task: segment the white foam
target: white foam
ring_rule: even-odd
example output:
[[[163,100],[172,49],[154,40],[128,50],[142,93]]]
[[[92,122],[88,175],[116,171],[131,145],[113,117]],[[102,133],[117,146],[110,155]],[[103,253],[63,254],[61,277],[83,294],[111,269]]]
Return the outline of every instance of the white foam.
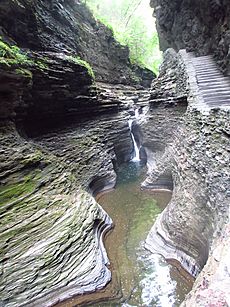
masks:
[[[171,279],[170,274],[170,270],[168,265],[160,255],[152,254],[143,259],[142,260],[148,269],[148,274],[147,272],[141,282],[142,292],[141,298],[144,306],[167,307],[171,307],[175,305],[176,299],[175,294],[176,286],[176,282]]]

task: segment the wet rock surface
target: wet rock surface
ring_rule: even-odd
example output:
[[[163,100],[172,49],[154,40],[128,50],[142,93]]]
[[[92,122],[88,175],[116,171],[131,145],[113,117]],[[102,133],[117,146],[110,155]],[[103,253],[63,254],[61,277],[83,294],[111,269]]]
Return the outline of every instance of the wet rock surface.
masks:
[[[25,129],[20,129],[21,136],[9,120],[1,128],[1,155],[0,167],[1,232],[0,238],[1,250],[1,302],[3,306],[37,305],[42,306],[52,305],[74,295],[90,292],[100,289],[110,280],[111,274],[107,267],[108,262],[102,241],[103,234],[111,227],[112,221],[94,200],[91,195],[104,189],[113,187],[116,181],[116,175],[114,171],[116,165],[130,159],[133,149],[128,122],[130,115],[127,110],[134,106],[134,97],[136,102],[146,96],[146,91],[136,90],[132,87],[117,86],[114,90],[111,85],[99,84],[100,92],[98,96],[99,101],[104,101],[104,110],[100,116],[100,108],[97,116],[93,115],[84,117],[78,122],[74,121],[63,124],[59,128],[51,127],[41,130],[39,135],[31,133],[29,139]],[[111,109],[105,111],[108,105],[116,105],[115,111],[111,113]]]
[[[199,277],[192,293],[185,302],[186,306],[194,303],[200,306],[207,306],[209,300],[207,296],[209,292],[215,302],[225,304],[228,293],[228,277],[218,279],[216,272],[227,266],[225,257],[220,256],[218,264],[212,269],[213,258],[218,245],[219,255],[227,255],[228,238],[224,242],[225,224],[229,225],[229,178],[230,174],[229,165],[229,112],[227,108],[220,108],[210,105],[209,110],[196,107],[198,96],[193,83],[188,82],[196,79],[194,74],[188,79],[186,64],[185,62],[181,74],[183,80],[182,85],[187,83],[185,90],[189,90],[188,95],[189,102],[187,111],[175,131],[173,142],[167,147],[162,155],[156,159],[151,171],[143,184],[144,187],[148,185],[154,187],[161,175],[171,171],[174,189],[171,202],[159,217],[148,236],[146,242],[146,247],[153,252],[159,252],[167,258],[177,259],[189,273],[196,277],[207,262],[207,264]],[[209,280],[206,284],[205,293],[199,292],[202,278]],[[177,85],[174,80],[170,87],[176,89]],[[161,95],[161,85],[157,92]],[[164,77],[168,79],[167,69]],[[182,56],[179,62],[183,63]],[[205,276],[210,272],[211,276]]]
[[[222,227],[228,216],[227,211],[229,200],[227,196],[229,172],[229,158],[228,151],[229,141],[226,137],[224,131],[229,120],[229,114],[219,112],[210,114],[210,116],[202,115],[198,112],[192,112],[186,116],[185,126],[181,127],[178,136],[170,150],[174,167],[173,171],[174,175],[174,191],[171,203],[167,208],[159,220],[155,230],[158,234],[164,237],[163,244],[166,254],[172,255],[175,253],[186,269],[195,275],[202,269],[207,260],[209,252],[209,248],[212,243],[214,232],[222,231]],[[167,246],[172,244],[174,242],[173,247],[167,251]],[[152,239],[150,233],[148,245]],[[183,253],[177,252],[177,249]],[[190,260],[186,255],[192,258]]]
[[[33,142],[24,140],[11,129],[6,132],[1,133],[1,234],[0,238],[1,246],[1,305],[6,306],[18,306],[31,303],[35,299],[48,295],[54,290],[60,289],[57,295],[46,297],[45,302],[39,302],[39,306],[53,304],[58,299],[63,299],[73,293],[90,290],[90,284],[94,284],[95,288],[104,286],[110,278],[110,274],[106,266],[107,260],[100,237],[102,232],[111,226],[111,220],[96,203],[91,196],[82,190],[78,183],[74,174],[63,161],[53,154],[43,150]]]
[[[230,295],[229,290],[229,254],[230,248],[229,243],[229,224],[223,228],[221,236],[216,240],[213,251],[208,260],[206,265],[197,279],[195,283],[194,288],[183,303],[182,306],[208,306],[212,304],[216,306],[228,306],[229,296]]]
[[[229,39],[230,35],[229,4],[227,0],[220,1],[214,0],[195,1],[191,0],[187,1],[173,0],[151,0],[151,6],[154,8],[157,21],[157,26],[159,34],[161,47],[164,51],[168,48],[173,48],[178,51],[181,49],[186,49],[189,51],[194,51],[198,55],[215,54],[216,59],[225,73],[229,73]]]
[[[150,70],[141,68],[130,64],[129,57],[129,49],[125,46],[121,46],[114,38],[112,31],[94,18],[92,14],[84,4],[74,0],[56,1],[41,0],[37,1],[20,0],[14,1],[7,1],[3,0],[0,5],[0,12],[1,26],[0,35],[17,43],[21,48],[25,48],[31,51],[36,51],[64,53],[68,55],[76,55],[90,63],[95,73],[97,81],[103,81],[111,83],[137,84],[141,82],[144,86],[149,86],[154,75]]]

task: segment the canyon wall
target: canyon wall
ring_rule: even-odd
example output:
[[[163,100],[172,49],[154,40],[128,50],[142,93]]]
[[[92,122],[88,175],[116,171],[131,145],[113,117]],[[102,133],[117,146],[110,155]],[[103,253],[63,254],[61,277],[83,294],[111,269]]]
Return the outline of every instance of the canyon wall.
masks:
[[[0,266],[1,274],[0,286],[1,294],[0,304],[4,306],[20,306],[25,304],[33,306],[47,306],[72,296],[102,288],[112,277],[107,267],[108,261],[102,242],[103,235],[112,225],[112,221],[95,201],[90,194],[99,191],[105,187],[110,188],[114,186],[116,178],[114,167],[119,156],[121,160],[129,159],[132,151],[132,145],[128,123],[124,119],[124,114],[102,116],[82,124],[75,123],[65,128],[50,130],[41,136],[29,140],[21,137],[15,130],[14,126],[1,127],[1,151],[0,170],[1,232],[0,238],[1,250],[1,262]],[[125,147],[126,158],[122,155]]]
[[[92,195],[104,189],[114,187],[116,180],[115,168],[118,164],[129,160],[133,150],[133,146],[128,125],[129,109],[138,97],[146,94],[139,83],[147,85],[153,77],[152,72],[130,65],[128,57],[128,49],[119,45],[114,39],[111,31],[95,20],[85,6],[75,1],[11,1],[0,2],[1,35],[0,44],[0,182],[1,223],[0,247],[0,306],[49,306],[72,296],[101,289],[112,278],[108,268],[109,264],[102,240],[106,232],[112,225],[112,221],[100,206],[95,202]],[[110,83],[124,83],[125,85],[95,83],[95,80]],[[139,89],[126,85],[130,83],[137,85]],[[89,62],[93,68],[93,74]]]
[[[173,194],[171,202],[157,220],[146,240],[146,248],[154,252],[160,253],[168,259],[177,259],[183,267],[195,277],[204,269],[198,278],[193,291],[185,302],[185,307],[194,305],[205,306],[213,300],[226,306],[228,299],[229,270],[226,258],[228,240],[225,234],[229,227],[229,180],[230,176],[229,161],[229,122],[230,116],[228,107],[222,109],[218,103],[212,108],[203,108],[197,90],[193,88],[196,83],[196,76],[188,63],[184,51],[177,53],[170,49],[165,52],[165,57],[159,79],[153,83],[151,106],[157,105],[160,101],[166,105],[178,104],[184,95],[188,100],[188,109],[174,130],[173,139],[164,147],[160,155],[155,155],[155,159],[151,166],[148,176],[143,183],[143,188],[157,188],[162,181],[161,177],[171,172],[173,179]],[[221,277],[217,274],[225,269],[227,273]],[[160,136],[164,138],[164,133],[160,133]],[[174,117],[170,116],[170,121]]]
[[[172,0],[151,0],[151,5],[154,9],[156,17],[161,49],[164,51],[168,48],[173,48],[177,51],[185,48],[189,51],[193,51],[198,55],[214,54],[218,63],[226,74],[229,74],[230,67],[229,63],[230,49],[229,51],[230,39],[230,10],[228,0],[205,0],[201,1],[197,0]]]
[[[94,71],[97,81],[105,81],[111,83],[123,83],[127,84],[134,83],[139,83],[143,79],[144,84],[150,84],[153,74],[151,71],[130,64],[129,57],[129,50],[126,46],[121,46],[114,38],[112,30],[111,30],[95,19],[85,4],[75,0],[54,1],[26,1],[28,0],[7,1],[3,0],[0,5],[0,17],[1,21],[0,36],[10,39],[17,43],[20,48],[26,48],[31,51],[64,53],[67,55],[78,56],[90,63]]]
[[[207,58],[200,58],[197,73],[191,64],[191,57],[197,56],[212,55],[214,59],[224,74],[229,75],[229,58],[230,34],[229,5],[227,1],[194,1],[186,0],[182,1],[152,0],[150,5],[154,8],[161,47],[164,52],[165,56],[159,78],[153,82],[152,95],[152,106],[160,101],[169,103],[175,101],[176,97],[186,96],[188,100],[188,108],[174,135],[174,139],[171,145],[165,147],[163,153],[155,159],[151,166],[148,176],[143,183],[144,188],[155,188],[162,175],[171,173],[173,178],[173,194],[171,202],[160,216],[150,232],[146,241],[146,247],[154,252],[162,253],[167,259],[177,259],[184,268],[197,278],[193,289],[182,305],[187,306],[227,306],[229,302],[229,267],[227,259],[229,252],[229,183],[230,174],[229,163],[229,123],[230,117],[228,96],[223,94],[229,89],[229,79],[224,79],[222,73],[217,71],[213,61],[209,68]],[[179,49],[185,49],[191,54],[187,55]],[[199,86],[202,86],[202,95],[199,91]],[[210,99],[210,105],[204,103]],[[207,80],[212,80],[212,85]],[[198,59],[193,62],[198,63]]]

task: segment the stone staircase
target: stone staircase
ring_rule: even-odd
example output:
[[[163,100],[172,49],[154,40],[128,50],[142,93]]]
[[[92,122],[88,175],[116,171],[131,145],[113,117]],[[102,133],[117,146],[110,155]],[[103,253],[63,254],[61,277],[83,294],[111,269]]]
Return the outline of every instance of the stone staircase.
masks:
[[[187,73],[189,77],[189,81],[191,92],[193,99],[192,107],[195,107],[207,111],[211,109],[221,109],[230,110],[230,77],[223,75],[218,66],[211,55],[205,56],[195,57],[193,53],[187,53],[183,50],[180,52],[185,63]]]

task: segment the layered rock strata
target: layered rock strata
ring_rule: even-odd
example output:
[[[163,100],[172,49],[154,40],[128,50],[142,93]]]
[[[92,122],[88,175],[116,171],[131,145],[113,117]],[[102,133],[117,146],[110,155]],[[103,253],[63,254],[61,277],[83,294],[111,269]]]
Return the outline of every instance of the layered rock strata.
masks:
[[[141,83],[148,86],[154,76],[151,71],[130,64],[129,57],[129,49],[119,44],[114,38],[112,31],[94,18],[92,14],[82,1],[70,0],[59,1],[55,0],[49,1],[38,0],[40,1],[16,0],[4,1],[0,3],[0,12],[1,26],[0,35],[17,43],[20,47],[35,51],[64,53],[67,55],[78,56],[90,63],[95,73],[97,81],[103,81],[113,83],[122,83],[126,84],[135,83]]]
[[[183,122],[184,114],[187,108],[187,91],[184,65],[179,55],[172,49],[168,49],[164,54],[164,58],[158,78],[153,81],[149,100],[149,110],[146,117],[147,119],[141,126],[143,134],[143,146],[147,155],[147,162],[148,172],[147,177],[142,184],[142,188],[164,188],[172,190],[172,171],[171,156],[168,151],[168,149],[176,140],[178,133],[178,129]]]
[[[1,250],[1,297],[0,301],[2,306],[38,305],[43,306],[52,305],[58,301],[69,297],[74,294],[90,291],[103,287],[110,278],[110,273],[106,266],[108,261],[102,242],[103,233],[111,227],[112,221],[92,197],[81,189],[75,174],[64,160],[53,153],[43,149],[32,141],[24,141],[12,128],[7,131],[1,131],[1,188],[0,192],[1,202],[1,234],[0,238]]]
[[[203,96],[203,91],[199,94],[199,87],[202,82],[197,84],[196,70],[191,69],[191,63],[182,51],[179,55],[179,61],[182,65],[182,74],[187,81],[188,97],[189,102],[187,111],[174,136],[174,140],[154,166],[146,181],[151,185],[167,170],[171,169],[174,186],[172,199],[170,203],[160,216],[150,232],[146,241],[146,247],[152,251],[163,254],[167,258],[177,259],[189,273],[196,277],[207,262],[207,264],[198,279],[193,292],[197,297],[189,296],[186,307],[192,302],[199,302],[199,306],[207,306],[209,291],[216,302],[221,302],[226,305],[228,300],[228,273],[224,274],[223,278],[217,277],[218,272],[224,269],[228,272],[228,267],[225,256],[228,251],[228,240],[225,235],[229,222],[229,180],[230,176],[229,163],[229,119],[230,115],[228,106],[224,105],[219,107],[218,101],[214,106],[203,99],[205,105],[198,103],[199,97]],[[214,259],[218,259],[216,265],[212,268]],[[202,280],[209,282],[202,286]],[[211,276],[205,276],[210,272]],[[214,292],[215,288],[217,292],[215,296]]]
[[[148,248],[151,249],[151,245],[161,245],[160,252],[167,258],[177,259],[192,275],[196,276],[203,267],[207,260],[214,233],[221,232],[223,225],[227,218],[227,210],[229,200],[226,193],[228,189],[229,163],[228,147],[229,141],[225,134],[229,134],[227,124],[229,120],[229,115],[224,112],[212,112],[209,116],[200,114],[199,112],[194,111],[187,114],[185,125],[180,128],[174,144],[168,151],[173,165],[174,190],[172,200],[167,208],[158,220],[154,228],[148,237],[147,242]]]
[[[177,51],[185,48],[189,51],[193,51],[198,55],[214,54],[219,64],[225,73],[229,74],[229,53],[230,35],[229,2],[226,0],[203,0],[202,2],[198,0],[172,0],[151,0],[151,5],[154,9],[157,22],[157,27],[159,35],[161,48],[165,51],[168,48],[173,48]]]
[[[133,149],[128,122],[130,115],[129,109],[133,107],[135,102],[140,101],[147,95],[146,91],[137,90],[133,87],[116,86],[114,90],[112,85],[98,84],[97,96],[98,114],[81,113],[81,107],[78,114],[80,118],[77,123],[75,116],[70,122],[68,114],[64,117],[66,123],[58,127],[50,126],[43,127],[46,118],[41,105],[41,112],[33,118],[36,125],[41,130],[34,131],[27,115],[34,109],[26,108],[25,114],[13,112],[8,108],[1,127],[0,196],[1,206],[1,233],[0,237],[1,251],[1,278],[0,282],[1,304],[5,306],[37,305],[42,306],[52,305],[74,295],[90,292],[102,288],[112,277],[107,267],[108,261],[102,242],[103,235],[112,226],[112,221],[90,195],[115,185],[116,177],[114,170],[117,164],[130,159]],[[15,95],[6,95],[6,105],[10,106],[10,97],[20,105],[19,95],[23,92],[22,83],[18,83],[20,90],[15,89]],[[13,123],[13,119],[20,128],[20,136]],[[52,103],[47,105],[52,110]],[[40,117],[40,122],[34,120]]]

